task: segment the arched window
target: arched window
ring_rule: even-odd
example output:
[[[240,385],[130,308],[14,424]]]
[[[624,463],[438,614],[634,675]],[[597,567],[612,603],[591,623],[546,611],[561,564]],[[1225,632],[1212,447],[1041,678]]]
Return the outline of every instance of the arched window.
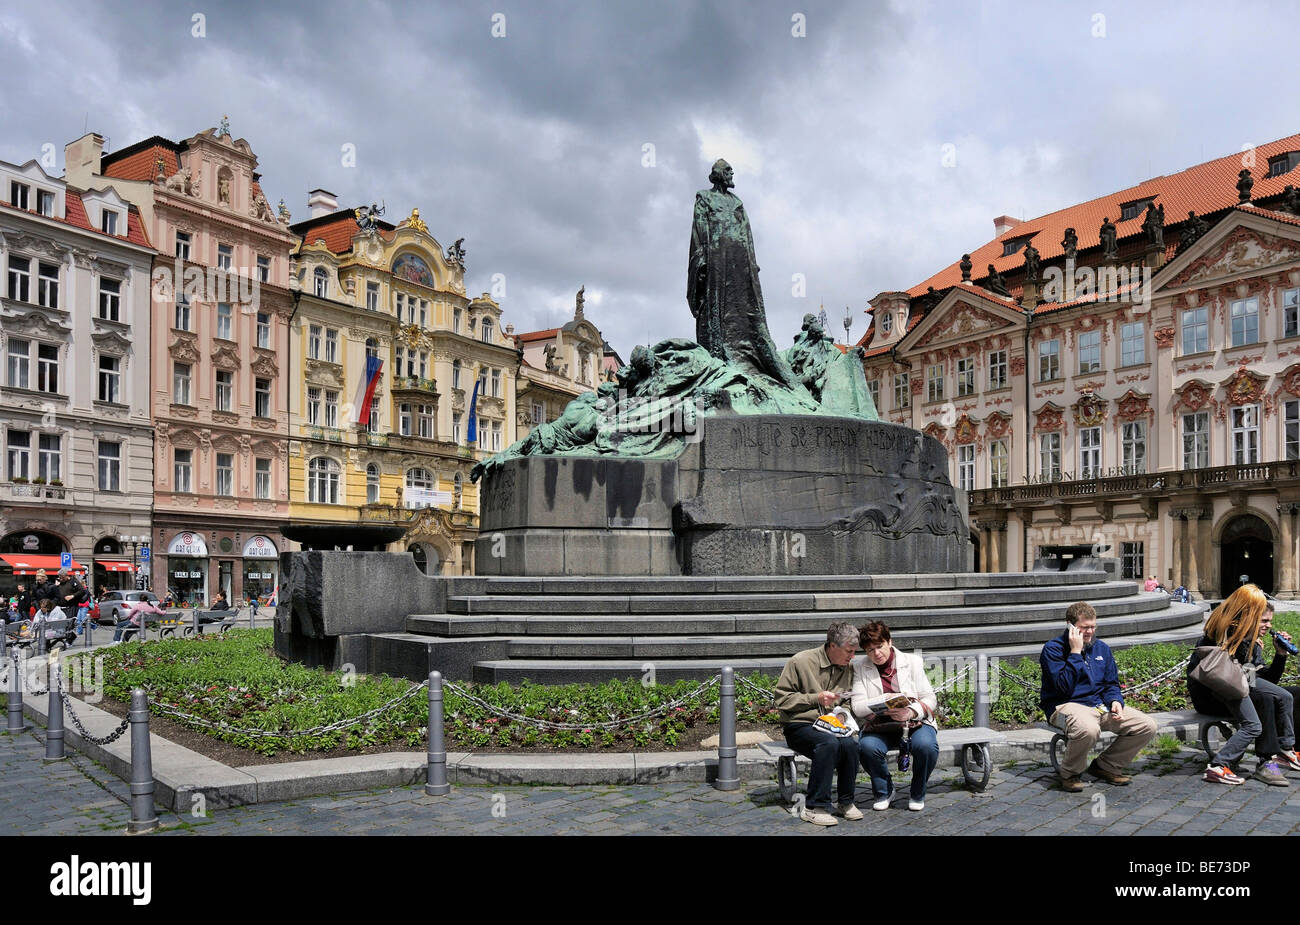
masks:
[[[404,500],[406,508],[421,508],[434,506],[432,495],[435,484],[432,474],[426,469],[417,467],[407,470],[405,485],[406,491]]]
[[[317,267],[314,272],[314,292],[317,297],[326,297],[328,292],[328,275],[326,270],[322,267]]]
[[[375,338],[367,338],[365,342],[365,354],[368,359],[373,357],[378,358],[378,345]]]
[[[460,388],[460,381],[462,366],[460,359],[453,360],[452,369],[452,386],[455,390]]]
[[[308,462],[308,503],[339,504],[340,465],[329,457],[315,457]]]
[[[366,478],[367,504],[375,504],[380,502],[380,480],[378,467],[372,463],[367,465],[366,470]]]
[[[492,339],[493,324],[491,319],[484,317],[481,323],[481,341],[491,343]]]

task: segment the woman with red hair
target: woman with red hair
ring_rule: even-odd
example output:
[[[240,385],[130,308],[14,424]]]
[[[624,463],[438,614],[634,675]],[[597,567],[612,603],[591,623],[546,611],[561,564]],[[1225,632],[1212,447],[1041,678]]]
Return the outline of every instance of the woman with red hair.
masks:
[[[1289,786],[1280,766],[1284,763],[1293,770],[1300,770],[1300,761],[1294,749],[1293,696],[1285,689],[1254,674],[1263,665],[1262,648],[1257,642],[1271,607],[1266,595],[1255,584],[1245,584],[1238,588],[1211,614],[1197,648],[1217,647],[1228,653],[1232,661],[1246,669],[1250,680],[1248,695],[1239,699],[1225,699],[1191,678],[1191,671],[1201,662],[1201,654],[1193,652],[1188,668],[1188,692],[1193,705],[1198,712],[1214,715],[1232,715],[1238,728],[1212,759],[1203,776],[1206,781],[1237,785],[1245,782],[1236,768],[1251,743],[1255,740],[1258,765],[1252,777],[1272,786]],[[1277,737],[1260,738],[1265,727],[1260,714],[1265,716]]]

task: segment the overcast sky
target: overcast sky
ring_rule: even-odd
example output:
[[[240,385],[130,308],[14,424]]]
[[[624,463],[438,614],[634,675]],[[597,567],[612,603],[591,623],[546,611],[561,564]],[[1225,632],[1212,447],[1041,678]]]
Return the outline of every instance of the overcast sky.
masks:
[[[908,288],[993,236],[992,218],[1005,213],[1028,218],[1300,130],[1292,48],[1300,14],[1291,4],[1002,3],[674,2],[485,2],[393,4],[324,0],[309,4],[128,2],[82,4],[49,0],[0,10],[0,160],[25,163],[51,142],[59,152],[87,128],[105,135],[112,151],[154,134],[181,140],[229,116],[232,133],[251,142],[272,204],[283,196],[297,221],[307,217],[306,191],[326,187],[347,206],[384,200],[394,223],[416,207],[442,245],[466,238],[468,292],[485,292],[504,273],[506,319],[520,331],[554,326],[571,317],[574,291],[585,282],[587,313],[626,360],[634,344],[695,333],[683,293],[693,198],[718,156],[731,160],[754,230],[770,327],[779,347],[789,346],[803,313],[824,304],[840,341],[845,306],[854,309],[853,341],[863,333],[867,301],[880,291]],[[806,278],[806,297],[791,294],[794,274]],[[343,165],[343,145],[356,145],[356,166]]]

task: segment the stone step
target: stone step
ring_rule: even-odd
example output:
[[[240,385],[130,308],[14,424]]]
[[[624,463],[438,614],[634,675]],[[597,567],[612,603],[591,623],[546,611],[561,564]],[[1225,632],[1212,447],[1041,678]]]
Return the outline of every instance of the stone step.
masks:
[[[650,667],[645,659],[552,660],[496,659],[480,661],[473,667],[473,680],[480,683],[521,682],[525,680],[545,684],[592,683],[616,678],[646,681]],[[684,679],[703,680],[716,675],[725,664],[734,668],[738,674],[745,675],[757,672],[774,676],[779,675],[789,657],[732,658],[664,659],[652,661],[655,683],[667,683]],[[1194,625],[1160,632],[1103,637],[1112,649],[1159,643],[1176,643],[1186,645],[1189,650],[1202,633],[1199,620]],[[979,650],[989,657],[1011,662],[1024,658],[1036,658],[1041,650],[1042,641],[1032,643],[993,647]],[[925,659],[951,660],[957,667],[964,666],[975,653],[959,649],[928,649],[924,651]]]
[[[679,594],[509,595],[479,595],[447,597],[446,607],[448,614],[500,614],[515,615],[563,612],[567,614],[692,614],[696,613],[826,611],[895,609],[907,606],[928,608],[986,606],[1101,599],[1130,596],[1138,592],[1137,582],[1118,582],[1020,588],[845,592],[751,593],[724,592],[686,595]]]
[[[668,659],[697,657],[714,658],[785,656],[813,647],[825,641],[825,633],[826,632],[676,636],[574,637],[529,636],[512,639],[507,649],[511,659],[599,659],[612,658]],[[973,649],[1043,642],[1060,632],[1063,621],[975,627],[969,626],[904,630],[891,633],[896,645],[906,650]],[[1112,618],[1105,623],[1106,630],[1120,636],[1180,628],[1189,625],[1188,614],[1167,608],[1157,613]]]
[[[908,575],[754,576],[723,577],[705,576],[619,578],[585,577],[490,577],[477,579],[474,585],[462,589],[454,578],[448,590],[450,596],[482,595],[566,595],[671,594],[758,593],[812,591],[885,591],[1064,586],[1091,584],[1106,580],[1106,573],[1099,571],[1071,572],[987,573]]]
[[[606,635],[627,636],[723,634],[736,632],[803,631],[823,631],[833,617],[856,623],[883,619],[892,629],[922,626],[982,625],[1056,619],[1062,621],[1070,602],[1061,601],[1046,605],[1040,603],[993,607],[929,608],[841,611],[836,613],[806,612],[743,614],[622,614],[600,615],[563,613],[512,615],[425,614],[408,617],[408,632],[450,637],[492,635]],[[1140,592],[1130,596],[1090,601],[1102,619],[1122,613],[1152,612],[1169,606],[1166,594]]]

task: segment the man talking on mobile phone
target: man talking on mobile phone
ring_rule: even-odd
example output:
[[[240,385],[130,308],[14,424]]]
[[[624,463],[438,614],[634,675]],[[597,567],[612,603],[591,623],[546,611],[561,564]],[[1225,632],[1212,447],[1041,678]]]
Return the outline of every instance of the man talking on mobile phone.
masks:
[[[1154,720],[1134,708],[1125,705],[1118,681],[1117,667],[1109,647],[1096,638],[1097,615],[1093,607],[1085,602],[1075,602],[1066,611],[1067,631],[1045,644],[1040,655],[1042,682],[1040,703],[1051,724],[1065,730],[1068,745],[1059,766],[1061,788],[1068,792],[1081,792],[1085,786],[1082,778],[1088,754],[1103,730],[1115,733],[1117,737],[1112,745],[1086,767],[1089,774],[1115,785],[1128,785],[1132,779],[1122,772],[1154,736],[1157,728]]]

